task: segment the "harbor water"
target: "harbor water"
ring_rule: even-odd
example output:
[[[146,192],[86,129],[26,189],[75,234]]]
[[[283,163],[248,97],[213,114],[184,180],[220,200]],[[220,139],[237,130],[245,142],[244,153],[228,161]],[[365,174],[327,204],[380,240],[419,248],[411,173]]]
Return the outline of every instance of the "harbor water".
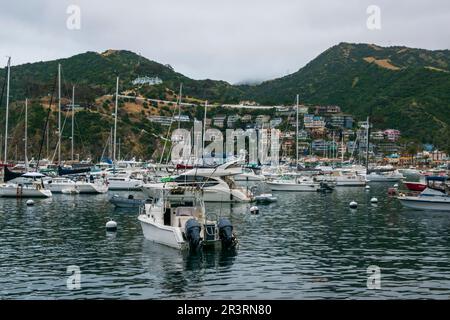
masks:
[[[192,255],[144,240],[137,218],[137,209],[115,209],[108,201],[108,195],[54,195],[52,199],[35,200],[35,206],[26,206],[26,200],[0,199],[0,299],[119,299],[367,299],[392,299],[427,298],[448,299],[450,295],[450,217],[448,213],[417,211],[402,208],[396,199],[387,196],[388,184],[373,184],[369,192],[363,188],[338,188],[332,193],[277,193],[278,203],[259,205],[260,215],[249,215],[250,204],[206,203],[207,212],[230,217],[240,241],[237,252],[206,252],[200,255]],[[70,265],[80,269],[80,288],[72,289],[67,286]],[[377,266],[380,271],[379,289],[368,289],[369,266]],[[111,217],[118,223],[117,233],[105,231],[105,224]],[[357,201],[357,209],[349,209],[349,201]],[[372,197],[378,197],[377,205],[369,203]]]

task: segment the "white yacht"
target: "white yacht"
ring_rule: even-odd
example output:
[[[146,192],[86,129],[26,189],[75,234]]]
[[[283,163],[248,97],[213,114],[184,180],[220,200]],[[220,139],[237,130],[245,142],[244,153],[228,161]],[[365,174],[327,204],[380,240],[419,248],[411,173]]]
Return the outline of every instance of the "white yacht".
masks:
[[[108,191],[108,185],[105,179],[101,178],[94,179],[92,174],[91,176],[90,174],[89,179],[86,175],[86,177],[79,177],[75,181],[75,186],[76,188],[80,194],[100,194],[107,193]]]
[[[108,184],[109,190],[130,190],[128,191],[137,190],[141,190],[144,181],[140,180],[131,178],[131,176],[127,174],[117,174],[115,175],[108,176]]]
[[[283,178],[273,180],[271,181],[267,181],[266,183],[272,191],[288,191],[309,192],[307,191],[314,192],[320,190],[321,186],[319,182],[309,177],[281,177]]]
[[[315,176],[318,181],[331,181],[335,183],[336,187],[352,187],[365,186],[367,181],[364,175],[360,175],[355,172],[351,170],[336,170],[327,174]]]
[[[195,251],[207,246],[212,246],[221,245],[223,249],[234,248],[237,243],[236,238],[233,232],[233,227],[228,219],[222,217],[216,221],[213,216],[209,217],[205,212],[205,207],[201,197],[192,194],[190,188],[181,188],[177,190],[165,190],[160,198],[155,200],[151,203],[145,203],[140,209],[140,213],[138,217],[145,239],[177,249],[188,249]]]
[[[8,182],[0,185],[0,197],[12,197],[16,198],[39,197],[46,198],[52,196],[52,192],[46,188],[42,179],[44,175],[39,173],[33,172],[28,173],[24,173],[21,177],[29,180],[27,183],[16,183]]]
[[[396,182],[400,181],[405,178],[398,170],[393,170],[395,171],[381,172],[383,171],[377,172],[372,172],[366,175],[366,178],[368,182]]]
[[[53,193],[75,193],[77,192],[77,188],[76,183],[72,180],[68,178],[61,177],[57,177],[51,179],[44,182],[47,189],[48,189]]]
[[[250,202],[254,200],[253,193],[249,190],[238,186],[232,177],[241,172],[241,169],[236,160],[213,168],[193,168],[177,176],[166,178],[160,183],[150,183],[142,186],[142,190],[148,197],[158,197],[162,190],[176,189],[180,187],[191,187],[191,195],[194,190],[200,189],[205,202]]]

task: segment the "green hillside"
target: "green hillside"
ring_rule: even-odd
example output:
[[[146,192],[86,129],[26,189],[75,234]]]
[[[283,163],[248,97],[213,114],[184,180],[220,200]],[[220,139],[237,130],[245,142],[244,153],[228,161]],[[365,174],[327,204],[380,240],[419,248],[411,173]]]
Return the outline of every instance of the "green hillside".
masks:
[[[363,119],[371,113],[376,127],[384,128],[391,127],[400,129],[405,136],[424,142],[430,142],[449,149],[450,123],[450,51],[431,51],[401,47],[382,48],[374,45],[342,43],[329,49],[294,74],[281,78],[265,82],[257,86],[240,86],[241,90],[246,92],[246,98],[266,104],[292,103],[298,92],[302,102],[310,104],[331,104],[341,106],[342,110]]]
[[[47,108],[42,98],[57,94],[54,88],[58,63],[62,65],[63,97],[70,98],[72,84],[76,85],[76,102],[83,104],[91,104],[91,110],[79,112],[78,121],[77,151],[83,156],[99,157],[108,138],[112,121],[113,104],[112,97],[104,97],[115,92],[115,76],[120,75],[120,92],[158,99],[176,101],[175,93],[182,82],[184,101],[189,97],[192,102],[201,104],[206,99],[213,103],[236,103],[242,100],[253,100],[261,104],[293,104],[297,92],[303,104],[339,105],[344,112],[352,114],[360,121],[370,115],[376,128],[398,128],[405,138],[421,142],[431,143],[450,151],[450,50],[434,51],[401,47],[381,47],[373,45],[341,43],[327,50],[298,71],[285,77],[264,82],[258,85],[232,85],[224,81],[206,80],[195,80],[174,71],[172,67],[149,60],[132,52],[111,50],[101,53],[89,52],[58,60],[25,64],[11,68],[11,102],[18,102],[11,113],[11,131],[17,131],[15,143],[21,144],[21,124],[23,113],[23,98],[34,99],[30,114],[31,147],[34,155],[40,144]],[[166,130],[146,120],[149,115],[171,115],[173,104],[150,104],[137,101],[127,101],[133,104],[125,106],[122,100],[119,112],[119,133],[123,140],[123,154],[131,154],[142,157],[149,157],[157,153],[160,140],[155,137]],[[159,85],[134,86],[131,81],[142,76],[157,77],[164,81]],[[56,110],[53,109],[50,119],[50,144],[54,149],[55,141]],[[66,138],[63,150],[68,153],[70,126],[69,122],[64,131]],[[186,108],[182,112],[191,115],[202,114],[200,108]],[[0,110],[0,127],[4,129],[4,101]],[[0,68],[0,90],[3,86],[5,70]]]

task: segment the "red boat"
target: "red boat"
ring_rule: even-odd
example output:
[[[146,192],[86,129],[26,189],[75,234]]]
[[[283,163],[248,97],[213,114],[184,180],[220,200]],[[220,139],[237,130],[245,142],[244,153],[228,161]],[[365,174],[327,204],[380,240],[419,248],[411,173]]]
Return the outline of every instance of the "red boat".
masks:
[[[411,191],[415,191],[422,192],[428,186],[424,183],[420,182],[404,182],[404,185]]]

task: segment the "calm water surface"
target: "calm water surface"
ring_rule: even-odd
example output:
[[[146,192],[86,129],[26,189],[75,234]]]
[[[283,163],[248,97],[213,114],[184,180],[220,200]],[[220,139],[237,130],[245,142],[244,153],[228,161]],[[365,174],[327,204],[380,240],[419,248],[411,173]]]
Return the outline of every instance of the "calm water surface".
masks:
[[[420,212],[403,209],[397,201],[386,196],[387,185],[380,184],[367,191],[362,188],[341,188],[331,194],[301,193],[278,193],[279,203],[260,206],[260,216],[248,215],[249,205],[207,204],[207,210],[230,217],[238,234],[240,245],[236,254],[213,252],[193,256],[144,240],[135,210],[116,210],[108,201],[108,195],[88,196],[54,195],[53,199],[36,200],[35,207],[26,207],[26,200],[0,199],[0,299],[78,299],[83,298],[168,299],[314,299],[433,298],[450,299],[450,215],[445,213]],[[370,264],[381,267],[381,290],[367,290],[367,268]],[[81,290],[67,290],[67,268],[72,264],[81,268]],[[106,233],[104,226],[110,217],[118,222],[118,231],[114,234]],[[349,209],[348,204],[352,199],[360,203],[356,210]],[[374,196],[380,200],[377,205],[371,205],[369,199]]]

